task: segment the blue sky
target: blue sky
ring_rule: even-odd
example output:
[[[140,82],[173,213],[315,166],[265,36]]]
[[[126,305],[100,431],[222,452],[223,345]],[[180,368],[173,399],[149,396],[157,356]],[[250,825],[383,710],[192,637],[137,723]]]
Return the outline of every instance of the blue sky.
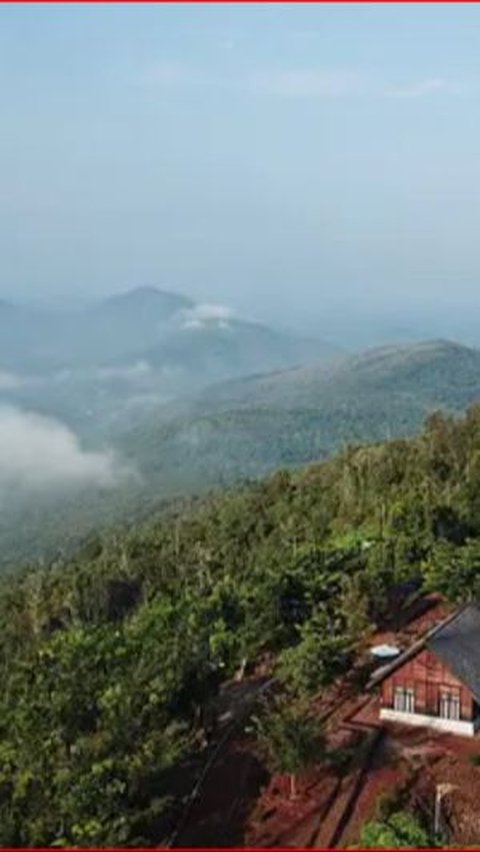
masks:
[[[480,7],[475,5],[260,5],[11,5],[0,5],[0,221],[1,293],[6,296],[83,295],[103,294],[145,284],[186,292],[204,301],[224,302],[246,314],[283,319],[315,315],[332,302],[379,304],[480,303]]]

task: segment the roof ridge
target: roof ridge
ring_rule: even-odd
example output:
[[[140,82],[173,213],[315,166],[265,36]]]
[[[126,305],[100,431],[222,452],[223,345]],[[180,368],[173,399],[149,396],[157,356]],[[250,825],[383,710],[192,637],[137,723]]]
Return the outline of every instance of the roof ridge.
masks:
[[[471,602],[466,602],[460,606],[457,610],[445,617],[442,621],[435,625],[426,632],[422,638],[426,641],[434,636],[434,635],[445,627],[453,622],[463,614],[468,607],[472,605]]]
[[[471,601],[466,604],[459,613],[458,625],[451,630],[447,628],[427,642],[427,647],[440,657],[462,684],[467,687],[474,696],[476,701],[480,703],[480,648],[479,644],[480,626],[480,609],[476,602]]]
[[[374,672],[367,685],[367,689],[378,684],[393,671],[422,649],[430,639],[442,629],[457,619],[473,602],[467,602],[459,607],[460,608],[451,613],[447,616],[438,624],[431,627],[428,631],[413,642],[413,644],[407,648],[393,661]]]

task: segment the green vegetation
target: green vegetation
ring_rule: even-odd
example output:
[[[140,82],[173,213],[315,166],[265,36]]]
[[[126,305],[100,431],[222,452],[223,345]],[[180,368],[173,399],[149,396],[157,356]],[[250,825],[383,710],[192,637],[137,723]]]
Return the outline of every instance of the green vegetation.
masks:
[[[365,626],[397,618],[414,585],[441,590],[454,602],[475,594],[480,582],[480,406],[458,421],[446,416],[431,415],[421,436],[369,447],[351,447],[333,459],[300,472],[280,471],[270,478],[156,517],[116,534],[95,536],[73,556],[42,567],[32,566],[17,577],[3,581],[0,590],[0,842],[5,845],[116,845],[161,844],[172,830],[172,817],[183,793],[179,779],[199,753],[203,709],[245,659],[252,664],[267,652],[277,661],[277,674],[292,697],[303,700],[346,672],[365,637]],[[264,737],[280,742],[279,753],[290,756],[289,723],[282,718],[263,723]],[[294,756],[286,771],[301,765],[309,732],[292,746]]]
[[[442,341],[403,347],[389,347],[331,363],[274,372],[210,386],[193,402],[163,408],[118,438],[118,446],[137,463],[147,476],[158,475],[158,481],[188,481],[190,487],[203,483],[213,484],[230,482],[241,477],[256,477],[280,466],[296,466],[323,458],[347,444],[413,435],[418,431],[427,415],[440,408],[459,413],[480,396],[480,351]]]
[[[92,402],[80,396],[77,408],[89,412],[88,423],[80,423],[75,415],[48,401],[47,391],[42,385],[39,399],[20,398],[16,401],[23,406],[59,416],[85,437],[94,424],[101,426],[102,440],[90,437],[86,444],[93,450],[110,443],[140,473],[140,479],[126,482],[113,489],[86,488],[81,492],[56,494],[20,501],[11,493],[0,517],[0,565],[5,568],[11,563],[43,555],[49,558],[72,550],[87,534],[126,519],[135,521],[160,507],[162,501],[187,498],[192,494],[203,495],[248,480],[256,480],[279,467],[291,469],[326,458],[349,445],[416,435],[427,415],[439,408],[458,414],[480,397],[480,351],[452,343],[437,340],[429,343],[380,349],[330,364],[284,370],[216,384],[200,392],[196,399],[188,398],[161,406],[154,402],[160,392],[157,380],[146,372],[154,387],[143,389],[139,399],[150,399],[148,416],[142,406],[129,405],[123,417],[118,416],[119,399],[128,400],[130,391],[115,379],[112,395],[102,385]],[[180,392],[179,378],[174,370],[167,398]],[[73,390],[55,383],[55,392],[65,399]],[[264,368],[264,357],[252,361]]]
[[[309,715],[302,706],[288,699],[277,700],[274,706],[270,706],[264,714],[256,719],[256,724],[259,741],[264,750],[268,764],[273,772],[290,775],[290,795],[293,799],[296,794],[296,778],[297,774],[320,760],[324,753],[320,727],[317,721]]]
[[[362,830],[360,840],[360,848],[431,848],[436,845],[433,840],[413,816],[405,812],[393,813],[389,818],[382,822],[373,821],[365,825]]]

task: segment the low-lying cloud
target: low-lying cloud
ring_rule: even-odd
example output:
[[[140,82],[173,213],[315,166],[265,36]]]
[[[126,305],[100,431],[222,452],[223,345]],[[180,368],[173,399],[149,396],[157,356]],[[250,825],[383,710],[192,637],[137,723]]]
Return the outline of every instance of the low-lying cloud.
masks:
[[[96,372],[97,378],[105,380],[121,380],[134,382],[138,380],[142,380],[150,376],[152,371],[151,365],[145,360],[139,360],[131,365],[117,366],[117,365],[99,368]]]
[[[89,451],[82,448],[78,438],[66,425],[54,419],[8,406],[0,406],[0,492],[4,493],[9,489],[28,491],[72,486],[79,487],[88,485],[113,487],[131,473],[111,451]]]
[[[197,304],[193,308],[183,311],[184,320],[182,326],[184,328],[201,328],[215,323],[222,327],[228,327],[229,320],[234,316],[232,309],[222,305],[202,304]]]

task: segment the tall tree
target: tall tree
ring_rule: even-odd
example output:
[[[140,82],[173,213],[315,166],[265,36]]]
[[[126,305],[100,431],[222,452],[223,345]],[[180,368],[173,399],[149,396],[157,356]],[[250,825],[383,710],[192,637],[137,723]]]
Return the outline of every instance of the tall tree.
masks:
[[[277,700],[274,705],[255,720],[258,739],[264,751],[268,764],[273,772],[290,775],[290,795],[293,799],[296,794],[296,780],[298,775],[310,766],[319,761],[324,753],[324,743],[321,730],[317,721],[307,714],[303,706],[297,703],[292,703],[287,700]]]

